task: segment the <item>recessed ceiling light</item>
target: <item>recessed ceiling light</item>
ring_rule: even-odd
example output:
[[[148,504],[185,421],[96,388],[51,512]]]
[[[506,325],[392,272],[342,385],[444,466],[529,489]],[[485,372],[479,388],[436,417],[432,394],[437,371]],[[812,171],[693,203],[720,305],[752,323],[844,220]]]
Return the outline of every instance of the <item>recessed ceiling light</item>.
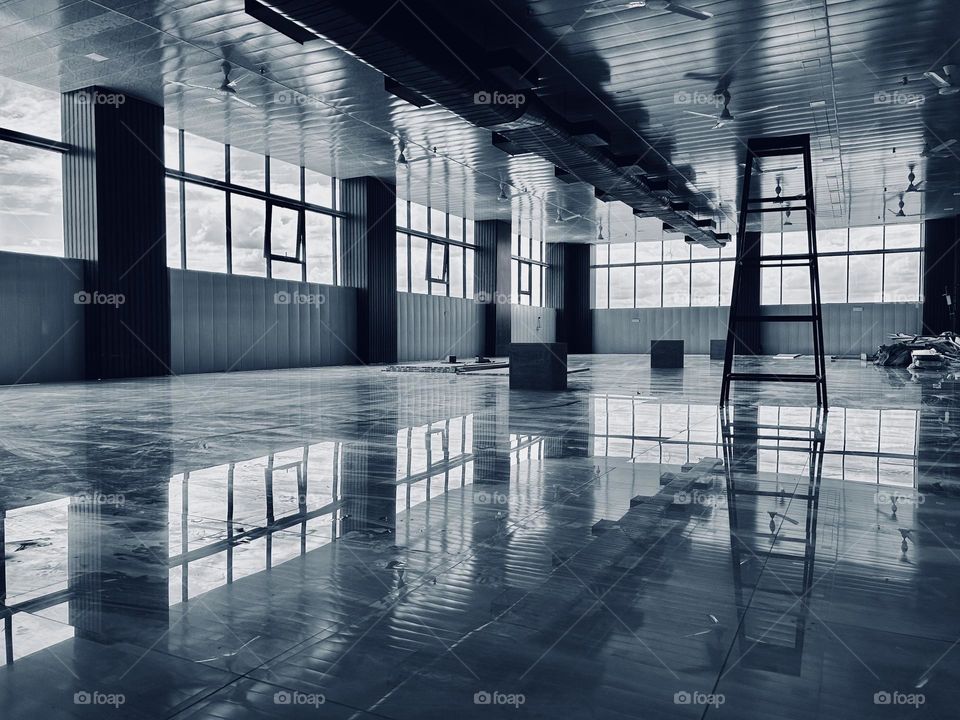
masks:
[[[816,100],[818,101],[813,101],[809,103],[809,107],[812,108],[825,107],[826,103],[825,100]]]
[[[944,208],[944,211],[953,211],[954,209],[954,207],[948,207]]]
[[[108,60],[107,57],[95,52],[91,52],[93,53],[86,54],[85,57],[93,61],[98,62],[102,62]]]

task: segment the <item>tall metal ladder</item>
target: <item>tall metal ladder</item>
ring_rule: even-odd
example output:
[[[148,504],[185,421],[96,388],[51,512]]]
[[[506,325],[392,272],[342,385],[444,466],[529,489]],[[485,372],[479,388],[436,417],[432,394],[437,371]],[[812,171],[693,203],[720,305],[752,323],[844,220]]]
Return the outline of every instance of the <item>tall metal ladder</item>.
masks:
[[[741,196],[737,237],[737,248],[721,390],[720,405],[725,406],[729,399],[731,381],[764,381],[798,383],[815,383],[818,405],[827,408],[826,372],[822,323],[822,314],[817,251],[813,178],[809,135],[798,135],[749,139],[747,149]],[[815,367],[813,374],[734,372],[733,367],[740,327],[745,323],[778,323],[809,323],[812,329]],[[809,267],[811,296],[811,315],[769,314],[744,314],[742,307],[744,273],[752,271],[758,273],[762,267]],[[807,253],[766,255],[749,258],[746,249],[747,222],[754,214],[786,212],[789,203],[803,201],[803,208],[789,207],[790,211],[801,209],[805,212],[808,246]],[[751,198],[754,162],[757,158],[803,156],[804,192],[798,195]]]

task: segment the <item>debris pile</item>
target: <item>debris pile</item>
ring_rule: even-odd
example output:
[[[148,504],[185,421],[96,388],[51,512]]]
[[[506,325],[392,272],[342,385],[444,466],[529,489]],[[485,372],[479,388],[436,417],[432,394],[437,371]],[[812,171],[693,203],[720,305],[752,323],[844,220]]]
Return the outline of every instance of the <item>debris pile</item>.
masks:
[[[944,366],[960,366],[960,343],[956,334],[948,331],[937,336],[923,336],[898,333],[890,335],[890,344],[880,346],[877,354],[876,365],[894,367],[934,368],[938,369]]]

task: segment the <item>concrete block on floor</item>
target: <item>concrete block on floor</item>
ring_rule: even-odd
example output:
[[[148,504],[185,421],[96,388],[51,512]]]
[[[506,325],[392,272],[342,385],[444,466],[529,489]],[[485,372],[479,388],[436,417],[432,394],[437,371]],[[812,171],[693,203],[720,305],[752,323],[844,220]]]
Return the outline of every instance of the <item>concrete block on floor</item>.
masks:
[[[684,364],[684,340],[652,340],[650,348],[651,364],[651,368],[683,368]]]

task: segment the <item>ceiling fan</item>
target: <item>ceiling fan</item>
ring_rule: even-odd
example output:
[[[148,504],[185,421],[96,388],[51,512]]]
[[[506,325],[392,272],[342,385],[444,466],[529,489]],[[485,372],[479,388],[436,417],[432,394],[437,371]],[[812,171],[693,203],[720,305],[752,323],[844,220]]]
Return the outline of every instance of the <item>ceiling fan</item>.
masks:
[[[909,215],[904,213],[904,193],[900,193],[899,196],[898,207],[898,211],[896,212],[889,208],[886,209],[896,217],[902,218],[911,217],[917,217],[920,215]]]
[[[231,63],[224,61],[220,65],[224,75],[218,88],[179,81],[172,81],[170,84],[193,89],[203,89],[217,94],[228,100],[232,99],[247,107],[257,107],[254,103],[247,100],[239,95],[236,88],[242,78],[231,80],[229,76],[232,69]],[[207,99],[212,102],[221,102],[220,98],[212,96]]]
[[[712,129],[717,129],[722,127],[728,123],[748,116],[762,113],[777,109],[781,105],[773,105],[758,109],[740,113],[736,116],[732,115],[728,107],[730,98],[729,91],[724,96],[724,103],[720,112],[716,115],[687,110],[682,112],[696,116],[709,118],[716,121]]]
[[[928,71],[924,73],[925,77],[938,87],[938,91],[940,95],[952,95],[960,92],[960,85],[954,85],[954,75],[957,69],[957,65],[943,65],[943,76],[933,71]]]
[[[924,158],[931,157],[936,157],[943,158],[953,153],[948,149],[958,141],[955,139],[951,139],[931,148],[926,144],[920,156]]]
[[[398,154],[395,163],[399,166],[405,166],[435,157],[440,157],[440,155],[437,147],[433,146],[429,154],[416,158],[408,158],[406,154],[406,145],[404,141],[400,139],[398,147]]]
[[[584,13],[595,14],[647,8],[675,13],[700,20],[708,20],[714,17],[712,13],[698,10],[665,0],[634,0],[630,2],[612,3],[614,2],[599,1],[586,6]]]
[[[911,164],[909,167],[908,182],[909,182],[908,186],[904,192],[909,193],[925,192],[925,191],[918,186],[925,182],[922,180],[915,184],[916,177],[914,170],[915,165]]]

